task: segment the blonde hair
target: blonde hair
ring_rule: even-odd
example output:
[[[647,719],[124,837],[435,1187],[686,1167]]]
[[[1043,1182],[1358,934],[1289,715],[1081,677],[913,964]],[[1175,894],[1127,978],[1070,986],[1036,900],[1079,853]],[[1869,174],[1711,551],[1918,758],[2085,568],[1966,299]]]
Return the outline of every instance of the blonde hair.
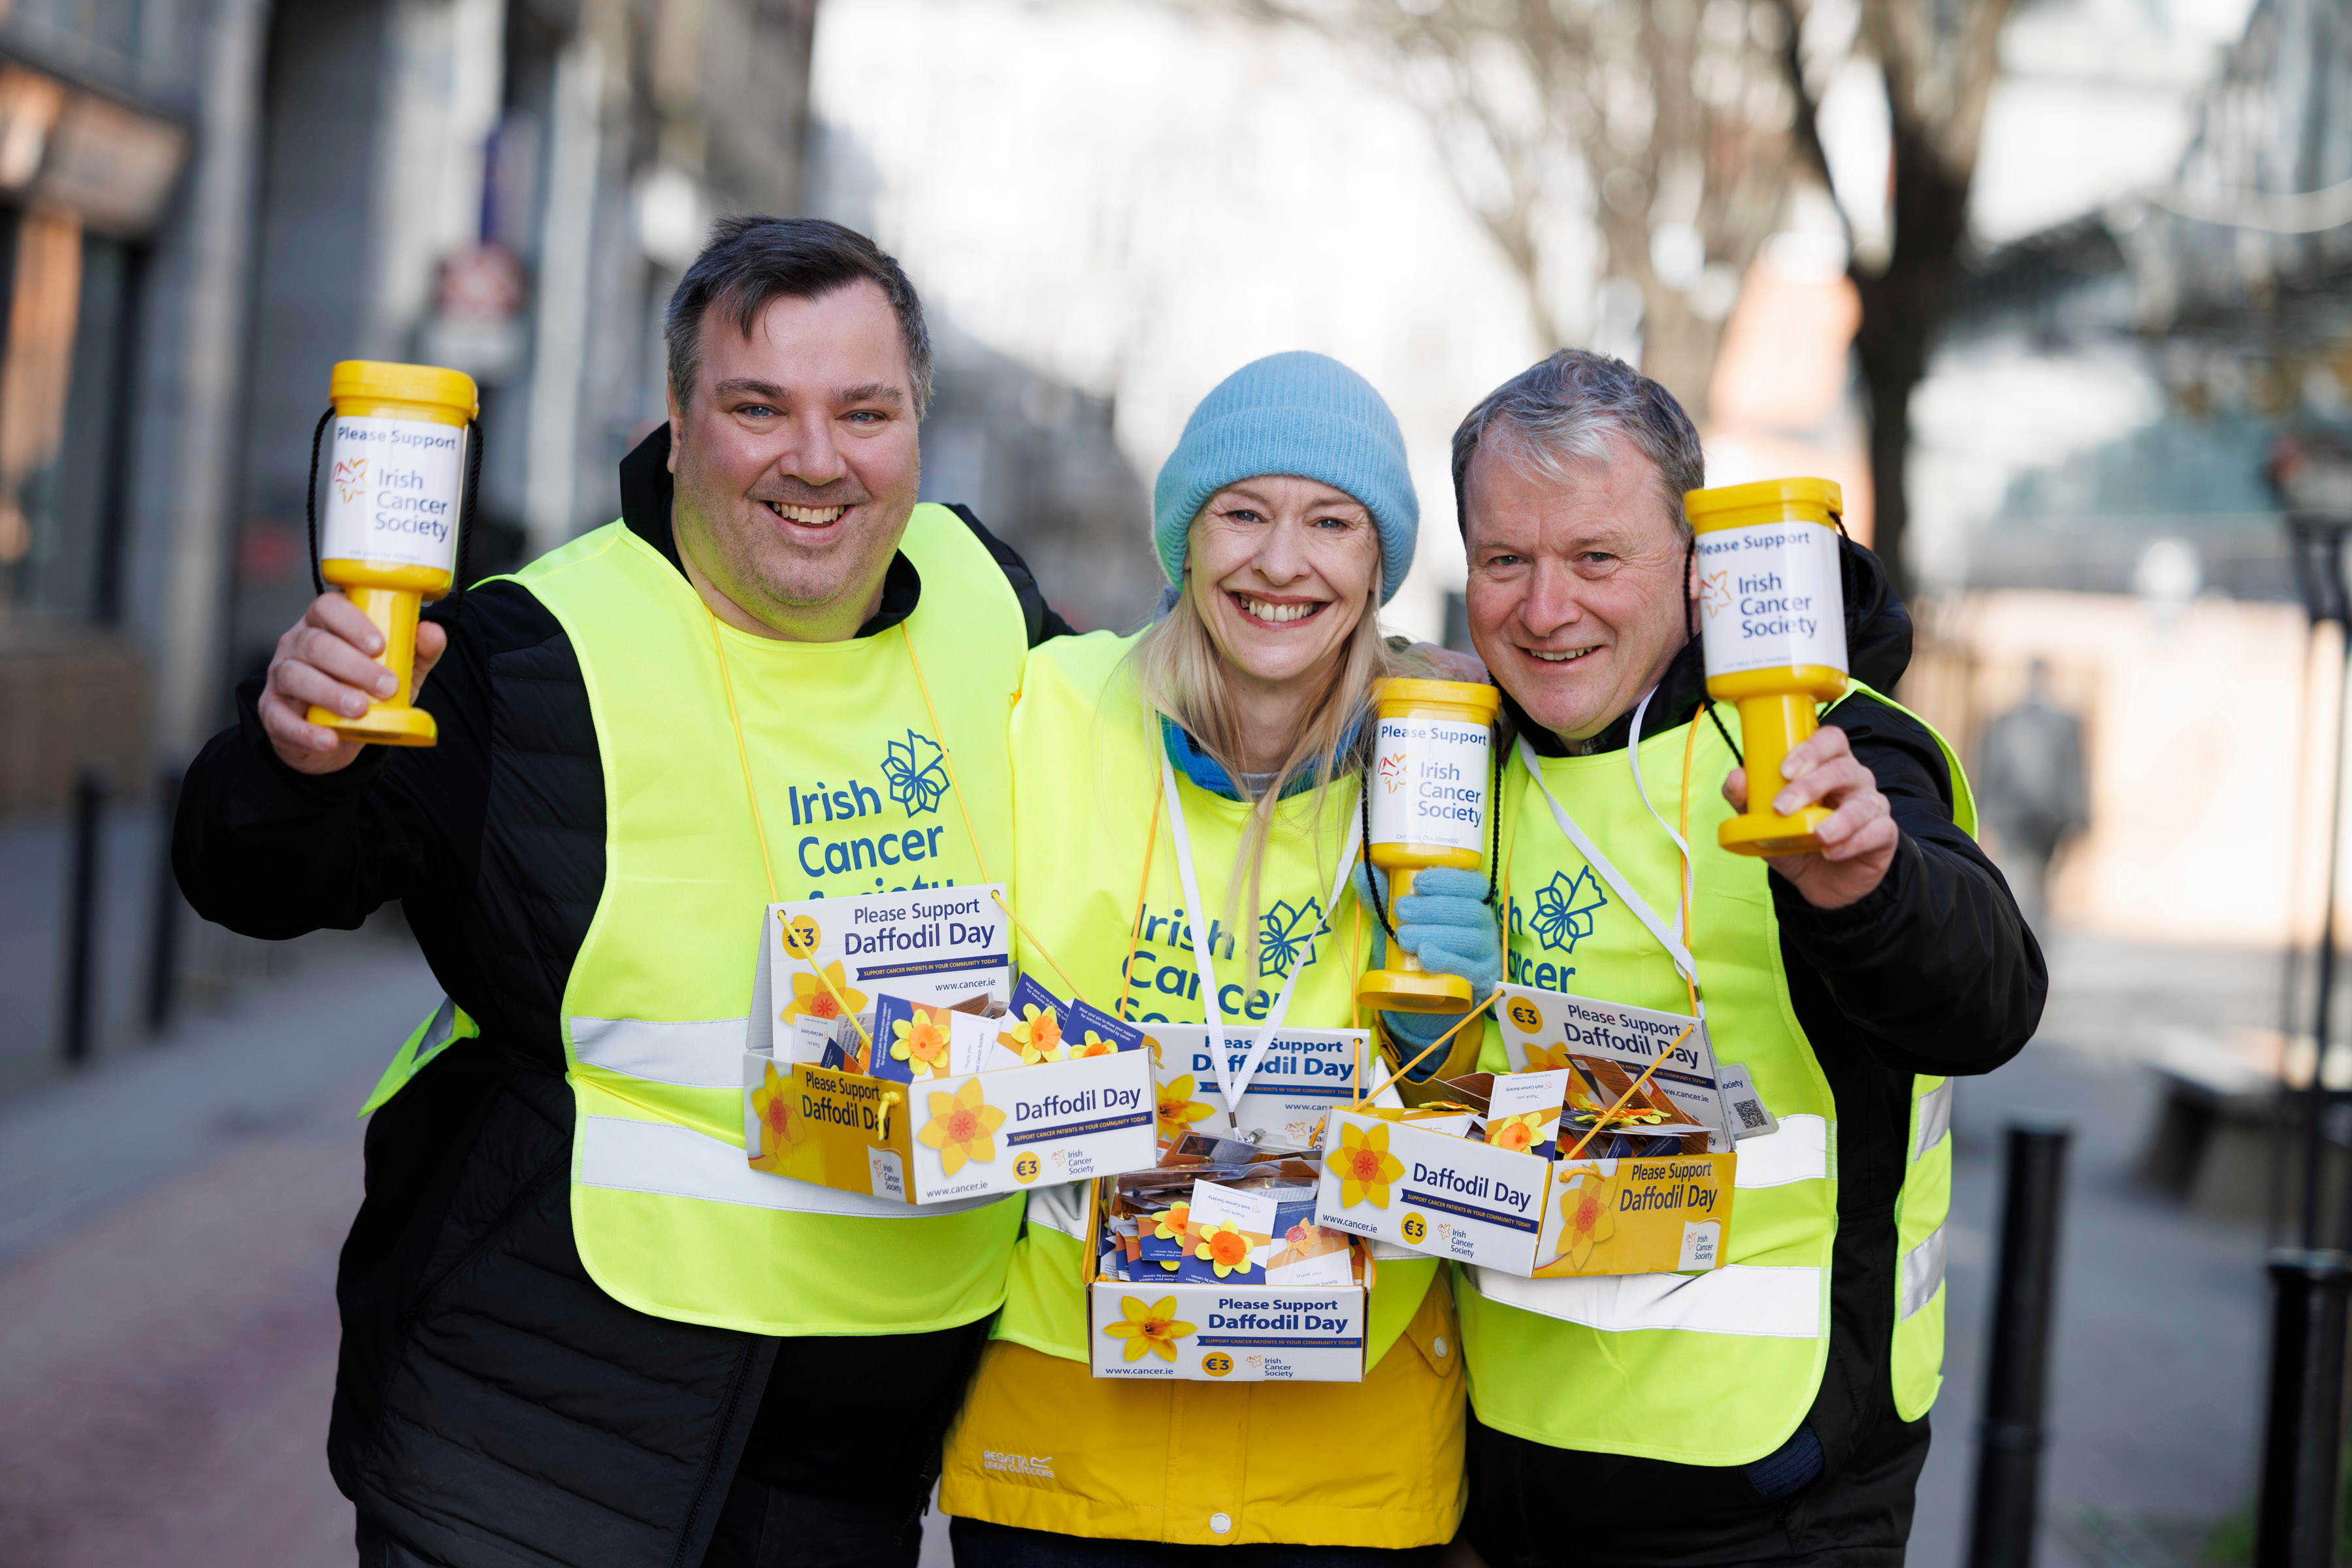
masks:
[[[1252,808],[1237,847],[1221,921],[1242,936],[1247,974],[1255,977],[1262,911],[1261,878],[1276,810],[1286,787],[1310,769],[1315,776],[1313,821],[1319,822],[1334,781],[1367,755],[1370,739],[1363,725],[1381,680],[1419,670],[1419,662],[1393,651],[1380,633],[1376,599],[1382,574],[1376,547],[1370,586],[1321,691],[1314,696],[1271,778],[1255,793],[1243,769],[1242,721],[1229,684],[1229,666],[1198,612],[1189,572],[1171,609],[1139,636],[1125,660],[1147,705],[1187,731],[1198,748],[1223,768],[1239,797]],[[1245,898],[1247,919],[1236,922],[1235,915]]]

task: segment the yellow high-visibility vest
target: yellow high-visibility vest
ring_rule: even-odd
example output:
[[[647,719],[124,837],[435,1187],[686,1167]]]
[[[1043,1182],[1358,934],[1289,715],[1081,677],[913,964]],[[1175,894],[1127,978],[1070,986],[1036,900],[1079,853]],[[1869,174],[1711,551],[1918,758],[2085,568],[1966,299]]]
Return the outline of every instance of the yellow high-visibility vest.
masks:
[[[1081,1188],[1034,1192],[992,1342],[948,1447],[940,1501],[948,1513],[1082,1536],[1233,1544],[1265,1542],[1402,1548],[1450,1540],[1462,1510],[1463,1383],[1459,1331],[1434,1260],[1382,1261],[1371,1298],[1363,1384],[1093,1380],[1087,1369]],[[1046,643],[1032,652],[1013,721],[1015,884],[1022,922],[1089,1001],[1141,1023],[1204,1021],[1191,942],[1206,932],[1233,1039],[1265,1019],[1293,963],[1303,963],[1285,1024],[1300,1028],[1354,1027],[1354,987],[1375,918],[1349,894],[1325,910],[1360,787],[1352,779],[1333,785],[1318,813],[1311,792],[1278,804],[1261,872],[1261,942],[1254,973],[1225,905],[1248,807],[1176,780],[1204,910],[1187,910],[1161,793],[1160,724],[1120,667],[1135,639],[1099,634]],[[1054,972],[1024,940],[1024,969],[1059,989]]]
[[[576,1107],[571,1204],[574,1237],[587,1273],[615,1300],[656,1316],[772,1335],[908,1333],[966,1324],[998,1307],[1021,1207],[1010,1198],[942,1212],[837,1191],[751,1169],[744,1155],[741,1063],[771,865],[776,899],[793,900],[988,879],[1008,869],[1012,795],[1005,731],[1026,645],[1024,615],[1003,571],[965,525],[943,506],[916,507],[899,548],[923,582],[919,605],[901,626],[853,641],[805,644],[751,636],[718,624],[677,567],[617,521],[535,561],[515,575],[566,629],[595,722],[605,802],[604,879],[600,901],[562,998],[563,1046]],[[404,1048],[404,1074],[468,1020],[435,1018]],[[754,813],[730,712],[730,685],[759,803]],[[950,752],[963,810],[946,785]]]
[[[1548,1446],[1710,1466],[1749,1464],[1790,1437],[1814,1401],[1828,1355],[1832,1254],[1837,1226],[1837,1105],[1790,1001],[1766,863],[1719,849],[1715,829],[1731,812],[1718,787],[1736,760],[1711,723],[1698,722],[1688,829],[1696,889],[1688,931],[1717,1059],[1742,1061],[1780,1130],[1739,1142],[1735,1198],[1724,1266],[1706,1275],[1531,1279],[1471,1269],[1459,1294],[1475,1410],[1486,1425]],[[1651,1008],[1686,1012],[1686,989],[1670,957],[1560,832],[1543,796],[1516,757],[1506,772],[1502,797],[1508,976],[1516,983]],[[1895,1405],[1906,1421],[1926,1413],[1940,1385],[1946,1220],[1950,1195],[1949,1080],[1915,1076],[1906,1176],[1895,1208],[1900,1261],[1891,1373]],[[1626,752],[1538,760],[1545,784],[1654,910],[1677,907],[1681,857],[1637,790]],[[1677,820],[1685,731],[1681,726],[1643,738],[1637,752],[1649,800],[1667,821]],[[1941,736],[1961,828],[1975,832],[1974,805],[1958,759]],[[1485,1065],[1507,1071],[1497,1032],[1489,1026]]]

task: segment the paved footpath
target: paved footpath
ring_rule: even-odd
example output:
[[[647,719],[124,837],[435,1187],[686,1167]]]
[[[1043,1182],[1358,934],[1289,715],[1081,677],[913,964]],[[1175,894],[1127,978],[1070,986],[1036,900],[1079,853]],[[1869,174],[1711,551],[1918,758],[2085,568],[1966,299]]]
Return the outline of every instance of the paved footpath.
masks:
[[[324,1445],[337,1338],[332,1290],[336,1254],[361,1194],[359,1106],[385,1058],[438,994],[420,960],[406,952],[354,948],[311,964],[295,980],[247,997],[228,1014],[193,1023],[158,1049],[121,1057],[90,1077],[23,1094],[0,1110],[0,1562],[11,1568],[340,1568],[354,1562],[350,1510],[326,1472]]]

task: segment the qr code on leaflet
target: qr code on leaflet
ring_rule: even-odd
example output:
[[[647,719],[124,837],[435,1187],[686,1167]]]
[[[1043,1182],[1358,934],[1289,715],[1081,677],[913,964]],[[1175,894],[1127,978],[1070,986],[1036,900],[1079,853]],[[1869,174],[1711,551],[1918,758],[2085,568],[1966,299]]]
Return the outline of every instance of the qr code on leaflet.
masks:
[[[1765,1125],[1765,1119],[1759,1106],[1753,1100],[1740,1100],[1733,1102],[1744,1126],[1752,1129]]]

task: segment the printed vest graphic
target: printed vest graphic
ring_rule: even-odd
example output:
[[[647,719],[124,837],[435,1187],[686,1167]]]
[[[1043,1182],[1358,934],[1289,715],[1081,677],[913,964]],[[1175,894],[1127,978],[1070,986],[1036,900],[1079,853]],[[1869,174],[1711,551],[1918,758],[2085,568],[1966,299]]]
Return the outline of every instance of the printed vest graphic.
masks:
[[[564,625],[578,656],[596,722],[608,801],[605,888],[563,996],[566,1046],[577,1108],[572,1211],[583,1263],[607,1293],[648,1313],[767,1334],[910,1332],[968,1322],[995,1309],[1021,1208],[1003,1201],[941,1214],[751,1171],[743,1154],[740,1066],[762,909],[771,897],[707,609],[679,572],[617,521],[533,563],[518,576]],[[1026,640],[1020,607],[1000,568],[952,512],[928,504],[916,509],[900,547],[923,580],[920,605],[902,626],[846,643],[785,643],[720,628],[779,899],[799,900],[987,880],[947,779],[947,749],[990,872],[1004,874],[1012,808],[1005,729]],[[941,725],[934,732],[915,658]]]
[[[1549,1446],[1716,1466],[1752,1463],[1786,1441],[1811,1404],[1825,1363],[1832,1247],[1836,1229],[1835,1106],[1828,1083],[1789,1005],[1765,863],[1717,849],[1715,828],[1731,811],[1719,792],[1733,754],[1702,719],[1690,784],[1696,896],[1689,927],[1717,1059],[1744,1062],[1780,1131],[1738,1143],[1737,1196],[1724,1267],[1709,1274],[1528,1280],[1478,1268],[1458,1296],[1475,1405],[1487,1424]],[[1669,956],[1570,844],[1516,758],[1505,773],[1502,826],[1509,974],[1517,983],[1647,1007],[1686,1012],[1685,988]],[[1896,1209],[1901,1263],[1891,1374],[1898,1411],[1912,1420],[1930,1407],[1941,1379],[1944,1237],[1950,1179],[1948,1079],[1915,1078],[1909,1163]],[[1671,921],[1681,858],[1638,795],[1624,752],[1542,761],[1547,785],[1647,903]],[[1651,801],[1669,822],[1676,821],[1685,732],[1681,727],[1643,739],[1639,756]],[[1945,746],[1963,828],[1974,832],[1974,809],[1958,761]],[[1498,1033],[1489,1025],[1485,1066],[1504,1066]]]
[[[1192,944],[1195,939],[1164,811],[1147,852],[1160,791],[1160,724],[1119,668],[1135,639],[1100,633],[1044,644],[1030,655],[1012,731],[1015,772],[1015,878],[1022,920],[1095,1004],[1110,1008],[1124,995],[1126,1016],[1141,1024],[1204,1022]],[[1261,879],[1260,948],[1254,973],[1244,974],[1245,945],[1225,921],[1228,886],[1247,810],[1196,787],[1179,774],[1178,786],[1206,914],[1199,929],[1208,933],[1232,1051],[1244,1047],[1243,1031],[1261,1026],[1293,965],[1303,964],[1285,1026],[1320,1029],[1353,1027],[1353,994],[1374,916],[1343,895],[1324,935],[1316,936],[1359,791],[1354,780],[1333,788],[1318,817],[1311,792],[1279,805]],[[1049,1191],[1034,1194],[996,1334],[1068,1359],[1086,1360],[1087,1308],[1080,1288],[1083,1221],[1076,1205]],[[1368,1332],[1368,1365],[1375,1363],[1405,1329],[1434,1274],[1434,1260],[1381,1264]],[[1181,1079],[1171,1082],[1162,1116],[1181,1117]],[[1197,1077],[1201,1089],[1213,1089],[1213,1072]]]

